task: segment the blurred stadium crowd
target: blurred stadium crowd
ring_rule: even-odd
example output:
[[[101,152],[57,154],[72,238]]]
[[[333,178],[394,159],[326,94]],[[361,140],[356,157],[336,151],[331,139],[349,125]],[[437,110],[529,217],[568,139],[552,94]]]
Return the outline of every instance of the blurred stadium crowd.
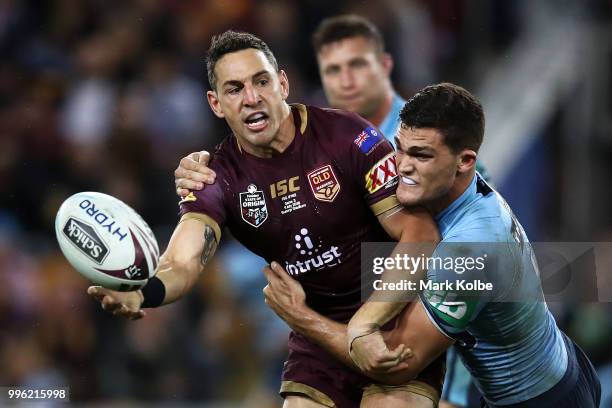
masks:
[[[180,157],[193,150],[210,149],[228,133],[225,123],[212,117],[205,99],[206,84],[204,56],[212,35],[229,28],[251,31],[265,39],[291,80],[291,100],[325,106],[309,35],[324,17],[348,11],[366,16],[380,27],[395,58],[394,83],[404,97],[427,84],[446,79],[474,89],[485,63],[502,58],[521,30],[521,1],[419,0],[341,1],[309,0],[137,0],[128,2],[95,0],[1,0],[0,11],[0,385],[69,386],[73,402],[124,401],[190,403],[197,401],[248,401],[250,406],[274,406],[288,329],[264,306],[261,293],[264,283],[259,261],[253,261],[228,240],[193,293],[177,304],[150,311],[144,320],[125,323],[106,314],[85,293],[88,283],[71,269],[60,253],[54,237],[54,216],[63,199],[78,191],[101,191],[118,197],[136,209],[149,222],[163,248],[176,222],[178,211],[172,173]],[[611,361],[612,308],[586,305],[571,311],[559,310],[565,328],[600,366]]]

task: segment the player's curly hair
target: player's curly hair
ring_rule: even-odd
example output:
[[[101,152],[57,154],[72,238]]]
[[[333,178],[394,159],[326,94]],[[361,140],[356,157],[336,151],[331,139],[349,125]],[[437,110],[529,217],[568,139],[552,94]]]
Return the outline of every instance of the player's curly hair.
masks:
[[[327,18],[323,20],[312,35],[312,42],[315,52],[319,52],[321,48],[328,44],[346,39],[360,36],[369,40],[374,46],[378,53],[384,52],[385,45],[384,40],[379,30],[372,22],[365,18],[354,14],[346,14]]]
[[[400,113],[401,126],[405,128],[435,128],[443,134],[445,143],[453,153],[457,153],[466,148],[478,152],[483,140],[485,121],[482,105],[477,98],[464,88],[451,83],[442,83],[428,86],[422,89],[407,101]]]
[[[229,30],[217,35],[213,36],[206,58],[206,63],[208,79],[211,89],[216,91],[216,78],[214,70],[217,62],[226,54],[251,48],[263,52],[266,57],[273,67],[278,71],[278,64],[276,59],[269,47],[265,42],[251,33]]]

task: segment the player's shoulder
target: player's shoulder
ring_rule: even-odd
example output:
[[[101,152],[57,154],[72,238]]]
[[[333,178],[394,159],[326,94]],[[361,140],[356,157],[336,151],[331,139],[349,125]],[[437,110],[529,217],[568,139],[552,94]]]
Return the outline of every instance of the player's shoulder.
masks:
[[[342,155],[350,156],[355,155],[369,156],[371,152],[382,150],[387,154],[393,151],[393,147],[388,143],[380,131],[368,121],[357,114],[337,109],[325,108],[320,108],[308,106],[308,121],[312,133],[319,143],[326,146]],[[389,145],[380,148],[384,143]]]
[[[447,232],[444,236],[443,241],[450,242],[507,242],[509,229],[512,223],[512,213],[508,205],[501,195],[488,184],[482,178],[478,177],[476,185],[476,193],[473,199],[463,205],[459,216],[455,217],[452,227]]]
[[[304,105],[308,111],[309,117],[317,121],[324,121],[334,125],[338,125],[353,124],[357,126],[365,124],[369,124],[369,122],[357,114],[356,113],[333,108],[318,107],[310,105]]]
[[[327,140],[335,140],[344,141],[350,143],[362,131],[368,128],[374,128],[374,126],[356,113],[330,108],[322,108],[311,106],[307,106],[308,116],[308,124],[314,131],[314,133],[319,134]]]
[[[231,174],[233,169],[235,169],[240,161],[240,149],[236,141],[235,136],[230,135],[216,145],[212,153],[208,166],[219,174],[224,175],[227,173]]]

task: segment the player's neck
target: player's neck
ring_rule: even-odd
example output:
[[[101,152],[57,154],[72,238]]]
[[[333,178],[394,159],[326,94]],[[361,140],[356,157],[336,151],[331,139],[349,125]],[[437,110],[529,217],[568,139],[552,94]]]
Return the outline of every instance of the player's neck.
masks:
[[[388,88],[382,103],[381,103],[376,111],[371,115],[365,118],[370,122],[377,127],[379,127],[391,111],[393,100],[394,94],[394,90],[389,85]]]
[[[475,170],[458,175],[449,191],[444,195],[438,199],[433,201],[426,206],[433,215],[435,216],[439,214],[447,208],[461,196],[467,189],[470,185],[472,180],[475,175]]]

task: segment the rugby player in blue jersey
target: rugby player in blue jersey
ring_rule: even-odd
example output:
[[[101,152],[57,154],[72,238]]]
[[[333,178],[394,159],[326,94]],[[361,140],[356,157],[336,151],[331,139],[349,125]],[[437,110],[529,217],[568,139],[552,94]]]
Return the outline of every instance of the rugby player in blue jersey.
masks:
[[[443,237],[434,254],[441,257],[480,256],[483,246],[497,251],[497,266],[485,274],[494,287],[491,291],[467,294],[456,289],[443,291],[424,290],[419,301],[411,304],[399,327],[387,336],[387,341],[405,343],[412,349],[413,357],[407,360],[405,369],[397,375],[397,380],[408,378],[418,372],[421,362],[453,345],[472,374],[484,398],[483,405],[491,407],[598,407],[600,397],[600,384],[594,369],[587,357],[557,326],[544,301],[530,244],[522,228],[501,196],[486,183],[475,170],[475,162],[484,132],[484,115],[480,103],[463,88],[447,83],[426,87],[409,100],[400,114],[402,123],[397,138],[397,161],[400,180],[397,192],[398,200],[405,206],[420,205],[426,207],[434,216]],[[375,351],[384,338],[376,328],[404,308],[401,302],[367,302],[355,315],[349,324],[349,349],[354,362],[367,372],[376,368]],[[443,282],[450,275],[442,269],[429,269],[426,276],[431,281]],[[477,276],[465,271],[463,278],[468,280]]]

